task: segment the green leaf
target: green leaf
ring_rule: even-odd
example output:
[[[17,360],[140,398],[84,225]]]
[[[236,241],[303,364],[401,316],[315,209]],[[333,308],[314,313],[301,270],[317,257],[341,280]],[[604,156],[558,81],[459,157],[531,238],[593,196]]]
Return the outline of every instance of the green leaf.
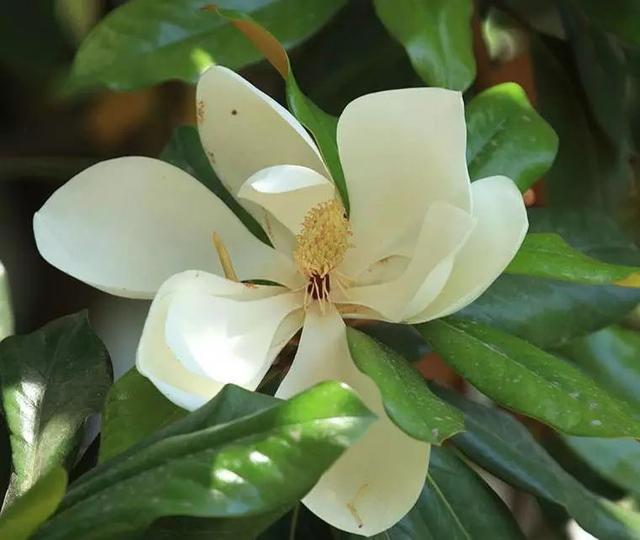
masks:
[[[438,540],[442,539],[453,540],[487,539],[496,540],[525,540],[523,535],[508,509],[492,489],[453,452],[444,448],[432,447],[427,478],[424,488],[415,506],[403,519],[390,529],[374,537],[378,540]]]
[[[626,145],[629,138],[628,81],[626,61],[623,49],[615,38],[596,28],[576,7],[576,2],[572,0],[562,0],[559,5],[563,23],[573,54],[577,70],[587,103],[594,119],[613,146]]]
[[[569,74],[575,68],[571,65],[565,66],[561,60],[571,54],[564,44],[534,38],[532,49],[535,71],[538,110],[554,129],[558,135],[560,143],[554,165],[546,176],[546,184],[549,204],[557,207],[588,208],[608,212],[616,217],[628,203],[629,188],[632,184],[631,169],[629,165],[630,156],[627,148],[614,146],[601,135],[584,99],[584,91]]]
[[[1,262],[0,263],[0,341],[14,332],[14,319],[11,304],[8,276]]]
[[[285,81],[286,92],[289,109],[302,125],[310,131],[331,174],[346,210],[349,211],[349,203],[347,187],[339,157],[336,139],[337,125],[337,119],[323,111],[308,98],[300,89],[291,69],[290,62],[284,47],[275,36],[245,14],[233,11],[216,9],[224,19],[229,20],[265,57],[279,73]]]
[[[459,313],[465,317],[501,329],[525,339],[544,349],[560,347],[572,340],[613,324],[629,313],[640,301],[640,290],[613,286],[595,286],[522,276],[503,275],[477,300]],[[557,233],[574,248],[589,256],[611,263],[629,265],[640,265],[640,255],[636,246],[630,242],[609,217],[597,212],[583,212],[575,210],[546,208],[529,211],[530,233]]]
[[[564,441],[572,450],[594,470],[613,483],[637,495],[640,494],[640,441],[625,439],[618,440],[595,438],[571,437],[565,437]]]
[[[353,392],[340,383],[326,381],[285,402],[280,402],[261,411],[241,417],[234,421],[216,424],[193,431],[188,428],[193,425],[200,426],[202,419],[220,407],[221,398],[217,397],[200,409],[121,455],[97,467],[88,479],[75,484],[64,499],[57,515],[44,526],[35,538],[51,540],[102,539],[117,537],[143,529],[162,516],[175,515],[221,518],[246,518],[284,511],[303,496],[343,451],[364,433],[374,418]],[[256,394],[227,387],[221,395],[231,391],[249,402]],[[260,403],[270,402],[274,399],[259,396]]]
[[[360,326],[361,330],[393,350],[397,352],[404,358],[411,362],[415,362],[420,360],[431,351],[429,347],[416,329],[409,325],[405,324],[390,323],[381,321],[367,321],[367,323]]]
[[[513,179],[523,193],[548,171],[554,161],[558,147],[558,138],[554,131],[533,108],[521,87],[515,83],[504,83],[486,90],[473,98],[466,107],[466,116],[468,137],[467,142],[467,159],[470,177],[474,180],[494,175],[504,175]]]
[[[586,530],[596,537],[611,540],[638,540],[640,536],[640,515],[616,506],[588,491],[556,463],[523,425],[509,414],[467,400],[458,394],[440,389],[438,393],[464,412],[466,431],[454,437],[454,443],[477,464],[516,487],[564,507],[571,516]]]
[[[469,321],[446,318],[421,325],[417,328],[444,360],[478,389],[502,405],[535,418],[569,434],[606,437],[640,437],[640,419],[627,404],[614,398],[600,388],[589,378],[570,364],[518,338],[492,328]]]
[[[471,0],[375,0],[374,3],[378,16],[391,34],[403,44],[416,71],[428,85],[448,88],[462,91],[467,89],[475,79],[476,69],[472,43],[471,19],[473,11],[473,4]]]
[[[85,421],[88,417],[101,411],[112,377],[108,354],[102,343],[92,330],[85,311],[54,320],[32,334],[8,337],[0,345],[0,376],[3,405],[9,429],[15,477],[13,487],[18,495],[24,492],[53,466],[74,463]]]
[[[81,46],[75,58],[67,85],[72,90],[101,85],[120,91],[141,88],[172,79],[195,82],[205,67],[215,62],[237,69],[259,60],[261,56],[234,31],[229,24],[206,13],[203,8],[213,3],[208,0],[131,0],[107,15],[91,32]],[[214,3],[222,8],[244,10],[270,29],[286,47],[292,47],[318,30],[344,5],[344,0],[263,0],[259,2],[248,2],[244,0],[221,0]]]
[[[266,244],[270,244],[268,237],[260,225],[250,213],[229,193],[213,170],[202,146],[197,128],[193,126],[181,126],[175,129],[169,142],[160,155],[161,159],[178,167],[193,176],[214,193],[219,199],[223,201],[255,236]]]
[[[578,4],[590,18],[594,24],[607,31],[612,33],[632,45],[640,46],[640,4],[635,0],[608,0],[605,4],[600,0],[578,0]]]
[[[370,377],[377,385],[381,393],[385,409],[391,420],[411,437],[438,445],[448,438],[464,429],[463,418],[461,413],[432,394],[421,375],[402,357],[367,335],[348,326],[347,336],[350,353],[358,369]]]
[[[563,347],[559,351],[562,355],[573,361],[575,365],[589,375],[612,394],[626,400],[640,410],[640,364],[638,360],[640,356],[640,335],[637,331],[628,330],[615,325],[571,342]]]
[[[67,483],[67,474],[63,468],[55,466],[44,475],[28,490],[8,507],[0,518],[0,538],[11,540],[27,540],[38,528],[44,522],[53,514],[64,495]]]
[[[103,417],[100,446],[99,462],[105,461],[129,448],[141,440],[168,424],[185,416],[186,412],[169,401],[158,391],[150,381],[139,373],[134,367],[130,370],[111,387],[107,396]]]
[[[612,284],[637,288],[640,287],[640,268],[636,267],[609,264],[590,257],[574,249],[555,233],[533,233],[526,236],[520,249],[505,271],[512,274],[517,274],[589,284]]]

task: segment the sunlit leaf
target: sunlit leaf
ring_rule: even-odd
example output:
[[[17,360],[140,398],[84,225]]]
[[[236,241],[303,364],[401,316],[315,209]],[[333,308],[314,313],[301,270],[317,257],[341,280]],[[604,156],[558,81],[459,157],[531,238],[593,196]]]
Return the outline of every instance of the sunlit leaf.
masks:
[[[43,540],[108,539],[142,530],[161,517],[175,515],[215,518],[245,518],[282,513],[303,496],[341,453],[364,433],[374,418],[353,392],[341,383],[325,382],[287,401],[274,404],[261,411],[224,423],[217,423],[215,412],[224,398],[215,398],[202,408],[169,426],[147,442],[143,441],[119,456],[98,466],[89,476],[76,483],[65,497],[56,516],[43,527],[34,538]],[[250,402],[255,394],[226,386],[222,394],[230,391]],[[215,423],[198,429],[208,415]],[[229,527],[229,519],[222,519],[221,526]]]
[[[502,405],[535,418],[569,434],[602,437],[640,437],[640,418],[627,403],[619,400],[607,393],[571,364],[532,345],[523,340],[492,328],[469,321],[448,318],[434,321],[418,326],[419,331],[448,364],[481,391]]]
[[[13,488],[18,495],[24,492],[49,470],[55,466],[74,462],[85,422],[88,417],[101,411],[112,377],[108,354],[102,343],[91,329],[85,312],[61,318],[49,323],[32,334],[8,337],[0,345],[0,379],[3,405],[10,434],[14,473]]]
[[[260,59],[260,54],[247,43],[222,19],[214,19],[202,9],[214,3],[222,8],[243,10],[270,28],[286,47],[291,47],[308,37],[324,25],[344,4],[344,0],[264,0],[260,2],[248,2],[241,0],[131,0],[111,12],[90,32],[77,53],[68,83],[70,89],[103,85],[115,90],[132,90],[172,79],[195,82],[202,71],[215,61],[235,70]]]
[[[27,540],[49,516],[53,514],[64,495],[67,483],[67,474],[63,468],[56,466],[50,470],[44,475],[22,495],[13,502],[0,517],[0,538],[8,540]]]
[[[471,18],[473,11],[473,2],[469,0],[375,0],[374,4],[379,17],[391,34],[403,44],[416,71],[428,85],[460,90],[468,89],[475,77],[476,69],[472,46]]]
[[[612,284],[628,287],[640,288],[640,267],[635,267],[609,264],[590,257],[574,249],[558,235],[553,233],[533,233],[526,236],[520,249],[505,271],[512,274],[517,274],[589,284]]]
[[[475,96],[467,105],[465,110],[467,125],[467,158],[470,177],[474,180],[495,175],[504,175],[512,179],[517,184],[521,191],[525,191],[549,169],[554,161],[558,146],[558,137],[546,121],[534,110],[522,88],[514,83],[505,83],[493,87]]]

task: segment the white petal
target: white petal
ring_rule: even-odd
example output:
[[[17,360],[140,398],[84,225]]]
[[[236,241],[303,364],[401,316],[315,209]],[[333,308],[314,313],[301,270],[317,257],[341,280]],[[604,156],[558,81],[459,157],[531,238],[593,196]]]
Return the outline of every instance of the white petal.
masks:
[[[512,180],[506,177],[496,176],[476,181],[472,184],[473,212],[477,220],[477,226],[456,257],[450,278],[440,294],[428,307],[410,319],[412,323],[422,322],[445,316],[461,309],[479,297],[503,271],[517,252],[526,234],[528,227],[527,213],[521,194]]]
[[[255,238],[220,200],[190,175],[167,163],[146,157],[127,157],[102,162],[83,171],[55,192],[34,217],[34,231],[38,249],[48,262],[67,273],[95,287],[119,296],[134,298],[152,298],[162,283],[173,274],[189,269],[199,269],[217,273],[222,272],[211,238],[215,230],[223,239],[240,279],[266,279],[285,284],[294,284],[295,269],[288,259]]]
[[[389,282],[350,288],[347,293],[350,302],[366,306],[380,313],[392,321],[398,321],[411,316],[420,311],[437,296],[445,285],[452,269],[455,255],[464,244],[476,224],[471,215],[455,206],[442,202],[435,202],[428,209],[419,234],[414,254],[405,270],[400,276]]]
[[[236,195],[242,184],[255,172],[274,165],[291,164],[308,167],[326,176],[327,172],[316,146],[304,128],[287,110],[233,71],[221,66],[212,66],[200,78],[197,89],[197,107],[200,136],[204,147],[217,174],[232,194]]]
[[[414,505],[423,487],[428,465],[429,445],[408,436],[390,421],[384,410],[379,391],[373,381],[357,369],[349,355],[344,324],[333,310],[323,315],[312,309],[307,314],[298,351],[291,368],[275,396],[287,398],[321,381],[329,379],[345,382],[355,389],[366,404],[379,418],[362,438],[346,451],[323,476],[303,501],[310,510],[332,525],[348,532],[371,536],[389,528],[402,518]]]
[[[308,210],[335,197],[335,189],[333,183],[324,176],[311,169],[295,165],[281,165],[267,168],[257,172],[239,189],[238,197],[258,204],[272,215],[281,223],[285,225],[292,234],[297,234]]]
[[[360,97],[348,105],[339,119],[337,137],[340,156],[348,187],[355,247],[350,256],[350,275],[357,274],[372,262],[390,255],[403,255],[414,245],[427,208],[435,201],[447,202],[466,211],[470,210],[469,180],[466,164],[466,132],[463,103],[461,93],[437,88],[412,88],[380,92]]]
[[[237,298],[243,297],[248,301],[260,299],[276,292],[275,287],[251,287],[214,275],[196,271],[187,271],[172,277],[164,283],[153,300],[138,349],[136,361],[137,369],[152,381],[157,388],[170,400],[180,406],[189,410],[194,410],[208,401],[223,387],[223,383],[191,371],[176,357],[168,346],[165,336],[165,329],[168,309],[172,301],[177,295],[186,294],[218,295],[222,297]],[[272,345],[274,350],[278,351],[286,344],[287,336],[291,337],[300,326],[301,320],[293,321],[287,317],[283,322]],[[252,390],[256,388],[266,371],[265,368],[244,386]]]
[[[169,307],[166,322],[166,340],[176,357],[190,370],[219,381],[244,386],[250,383],[264,367],[270,365],[275,357],[271,348],[276,332],[282,321],[291,313],[302,307],[302,293],[287,293],[248,301],[244,298],[235,299],[200,293],[176,294]]]

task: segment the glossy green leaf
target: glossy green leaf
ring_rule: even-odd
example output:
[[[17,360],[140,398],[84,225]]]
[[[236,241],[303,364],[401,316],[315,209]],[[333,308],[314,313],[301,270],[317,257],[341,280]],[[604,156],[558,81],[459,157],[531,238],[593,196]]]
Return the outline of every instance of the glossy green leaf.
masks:
[[[411,362],[415,362],[420,360],[431,351],[429,347],[416,329],[409,325],[404,324],[390,323],[379,321],[368,321],[359,327],[361,330],[400,354],[404,358]]]
[[[223,19],[213,17],[202,9],[212,4],[209,0],[131,0],[113,11],[96,26],[84,41],[75,58],[68,84],[71,89],[102,85],[115,90],[132,90],[172,79],[195,82],[202,70],[215,61],[235,70],[260,59],[259,53],[237,34]],[[286,47],[294,46],[322,27],[343,4],[345,0],[263,0],[259,2],[248,2],[244,0],[221,0],[213,2],[221,8],[243,10],[270,29]]]
[[[640,343],[640,333],[617,326],[613,326],[571,342],[560,349],[561,354],[574,362],[576,366],[588,374],[612,394],[626,400],[640,410]]]
[[[424,488],[415,506],[403,519],[390,529],[374,537],[377,540],[438,540],[442,539],[453,540],[487,539],[496,540],[523,540],[524,536],[506,506],[491,488],[451,450],[433,447],[431,451],[429,470]]]
[[[640,495],[640,441],[628,439],[610,439],[575,437],[565,437],[564,441],[578,456],[603,477],[617,485],[637,495]]]
[[[434,444],[440,444],[446,439],[464,429],[463,418],[461,413],[432,394],[421,375],[402,357],[384,345],[354,328],[347,327],[347,336],[350,353],[358,369],[370,377],[377,385],[381,393],[385,409],[392,421],[410,436]]]
[[[428,85],[448,88],[462,91],[467,89],[475,79],[476,69],[472,45],[471,19],[473,11],[473,2],[469,0],[373,0],[377,14],[390,33],[403,44],[416,71]]]
[[[470,177],[474,180],[494,175],[504,175],[513,179],[523,193],[551,167],[558,149],[558,137],[546,121],[534,110],[522,88],[515,83],[504,83],[486,90],[473,98],[466,107],[467,135],[467,159]]]
[[[270,244],[268,237],[262,228],[252,215],[229,193],[213,170],[202,146],[197,128],[193,126],[181,126],[175,129],[169,142],[160,155],[160,159],[175,165],[191,175],[212,191],[215,195],[225,203],[252,233],[266,244]]]
[[[223,18],[228,20],[258,49],[263,53],[265,57],[279,73],[285,81],[287,100],[289,108],[294,115],[311,133],[332,176],[347,212],[349,211],[349,203],[347,187],[339,157],[336,139],[337,119],[325,112],[312,102],[300,89],[291,69],[290,63],[285,49],[275,36],[245,14],[227,10],[217,10]]]
[[[55,466],[44,475],[9,507],[5,511],[0,518],[0,538],[8,540],[28,540],[41,524],[53,514],[64,495],[67,483],[67,475],[63,467]]]
[[[160,393],[150,381],[139,373],[136,369],[132,368],[111,387],[107,396],[103,417],[100,445],[99,462],[105,461],[129,448],[141,440],[168,424],[185,416],[187,412],[169,401]]]
[[[91,540],[112,538],[143,529],[160,517],[171,515],[195,516],[213,518],[242,518],[283,511],[303,496],[341,453],[364,433],[374,418],[352,391],[340,383],[326,381],[285,402],[280,402],[256,413],[193,431],[189,427],[201,425],[202,419],[220,407],[221,398],[215,398],[204,407],[170,426],[147,442],[143,441],[123,454],[95,469],[89,478],[75,484],[64,499],[57,514],[39,532],[35,539]],[[256,394],[232,388],[233,393],[249,402]]]
[[[478,389],[502,405],[535,418],[569,434],[606,437],[640,437],[640,417],[624,402],[618,400],[604,391],[574,366],[514,336],[474,322],[447,318],[420,325],[418,329],[444,360]]]
[[[579,283],[594,284],[615,284],[621,286],[640,287],[640,268],[621,265],[615,265],[596,260],[574,249],[558,235],[554,233],[533,233],[526,236],[520,249],[505,271],[509,273],[561,280]]]
[[[589,491],[560,467],[522,424],[509,414],[467,400],[457,393],[441,390],[437,392],[464,412],[466,431],[454,437],[454,444],[475,462],[490,472],[516,487],[561,506],[586,530],[597,538],[612,540],[638,540],[640,536],[640,514],[626,510],[598,497]]]
[[[102,343],[91,329],[85,311],[54,320],[32,334],[8,337],[0,345],[0,376],[3,405],[9,429],[15,478],[12,486],[18,496],[35,483],[39,477],[56,465],[73,463],[86,418],[101,411],[112,377],[108,354]]]
[[[8,276],[1,262],[0,263],[0,341],[14,332],[14,318],[11,303]]]
[[[466,318],[505,330],[545,349],[559,347],[578,337],[591,333],[617,322],[631,311],[640,301],[640,290],[613,286],[592,286],[524,276],[502,275],[479,299],[459,313]],[[529,210],[530,233],[557,233],[574,248],[591,257],[611,263],[627,265],[640,265],[640,255],[637,248],[608,217],[601,213],[564,209],[544,209]]]

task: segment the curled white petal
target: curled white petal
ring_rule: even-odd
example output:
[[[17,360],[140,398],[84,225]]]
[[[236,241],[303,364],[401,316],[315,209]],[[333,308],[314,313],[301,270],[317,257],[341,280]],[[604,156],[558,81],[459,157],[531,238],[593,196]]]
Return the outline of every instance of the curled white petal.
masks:
[[[189,410],[193,410],[201,406],[218,393],[227,381],[214,379],[200,372],[182,358],[178,358],[168,344],[166,336],[167,317],[170,305],[177,298],[184,295],[196,295],[206,297],[213,295],[220,298],[238,299],[242,298],[247,304],[277,294],[280,288],[276,287],[248,287],[244,284],[231,281],[218,276],[197,271],[188,271],[173,276],[163,284],[153,301],[145,325],[137,352],[136,363],[137,369],[152,381],[157,388],[170,400],[180,406]],[[292,313],[281,321],[272,340],[268,355],[274,358],[302,323],[300,311]],[[243,386],[248,389],[255,389],[269,367],[267,363],[258,368],[250,380],[245,380]]]
[[[461,93],[437,88],[411,88],[380,92],[360,97],[347,106],[339,119],[337,137],[340,156],[348,187],[355,247],[347,261],[348,273],[355,276],[372,263],[390,255],[406,255],[411,252],[421,227],[427,208],[436,201],[443,201],[466,211],[470,210],[469,180],[466,164],[466,130]]]
[[[423,322],[448,315],[465,307],[481,295],[500,275],[512,259],[520,247],[528,229],[528,219],[522,196],[514,182],[507,177],[495,176],[476,181],[472,185],[473,213],[477,221],[476,227],[456,257],[451,275],[441,292],[430,305],[410,318],[408,322],[414,323]]]
[[[173,274],[189,269],[198,269],[221,274],[221,267],[211,240],[213,232],[217,232],[227,246],[237,273],[241,279],[260,278],[286,284],[294,282],[295,269],[290,260],[255,238],[223,203],[193,177],[170,164],[146,157],[127,157],[102,162],[83,171],[55,192],[34,216],[34,232],[39,251],[48,262],[65,272],[95,287],[115,295],[133,298],[152,298],[162,283]]]
[[[317,147],[301,124],[282,106],[236,73],[222,66],[216,65],[208,69],[200,78],[197,89],[197,112],[200,137],[212,165],[221,180],[234,196],[246,180],[257,171],[274,165],[293,164],[308,167],[326,176],[326,170]]]

